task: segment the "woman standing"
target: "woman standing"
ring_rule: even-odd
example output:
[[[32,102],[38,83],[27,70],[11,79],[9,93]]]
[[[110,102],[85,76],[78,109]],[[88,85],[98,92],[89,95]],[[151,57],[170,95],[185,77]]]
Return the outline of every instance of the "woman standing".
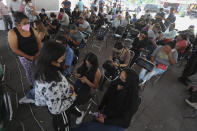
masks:
[[[37,15],[38,15],[35,9],[31,0],[26,0],[25,12],[26,16],[29,18],[29,21],[32,28],[33,26],[34,19],[35,21],[37,19]]]
[[[36,32],[34,29],[30,28],[30,26],[28,18],[23,13],[19,12],[18,11],[15,15],[15,21],[16,27],[9,31],[8,36],[8,41],[11,49],[15,54],[19,56],[20,61],[24,68],[26,73],[26,76],[28,80],[30,85],[33,86],[33,70],[32,72],[33,65],[33,61],[35,60],[39,53],[41,47],[41,43],[37,35],[36,36]]]
[[[74,90],[73,86],[69,85],[69,84],[63,74],[60,72],[63,67],[65,63],[65,47],[61,44],[58,43],[54,41],[49,41],[47,42],[46,42],[41,50],[36,67],[35,76],[35,104],[38,106],[47,106],[49,110],[53,117],[53,123],[55,130],[56,131],[69,131],[68,119],[66,114],[66,110],[72,105],[77,96]]]

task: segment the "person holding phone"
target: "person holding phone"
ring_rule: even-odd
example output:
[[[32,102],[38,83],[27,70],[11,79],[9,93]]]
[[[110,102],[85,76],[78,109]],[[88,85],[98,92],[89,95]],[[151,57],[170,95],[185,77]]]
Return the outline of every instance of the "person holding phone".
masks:
[[[75,76],[77,79],[74,85],[75,89],[75,93],[76,92],[78,96],[75,102],[75,105],[80,105],[84,104],[89,101],[90,95],[90,89],[96,89],[99,85],[101,78],[102,75],[100,70],[99,67],[98,60],[96,55],[90,52],[85,57],[85,58],[81,64],[80,64],[75,73]],[[81,116],[78,117],[76,121],[76,124],[80,124],[82,117],[83,119],[84,112],[81,112]]]
[[[129,127],[130,123],[131,120],[134,114],[136,113],[141,102],[141,100],[138,93],[138,84],[139,80],[138,76],[133,70],[129,69],[125,69],[120,73],[120,78],[113,82],[111,84],[105,94],[102,100],[97,112],[93,114],[92,115],[96,117],[96,121],[82,124],[78,127],[73,129],[70,130],[72,131],[124,131]]]

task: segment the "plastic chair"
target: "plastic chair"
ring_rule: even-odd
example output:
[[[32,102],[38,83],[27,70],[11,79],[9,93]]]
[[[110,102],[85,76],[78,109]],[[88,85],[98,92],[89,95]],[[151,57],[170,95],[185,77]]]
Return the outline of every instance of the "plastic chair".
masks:
[[[133,69],[135,65],[141,66],[140,67],[145,69],[149,72],[151,72],[155,66],[156,65],[151,62],[141,57],[137,58],[137,59],[132,67]]]

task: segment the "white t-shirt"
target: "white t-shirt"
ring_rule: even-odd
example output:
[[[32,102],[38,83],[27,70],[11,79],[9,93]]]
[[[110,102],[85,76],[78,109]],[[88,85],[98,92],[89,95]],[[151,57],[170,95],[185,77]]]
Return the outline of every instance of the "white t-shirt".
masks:
[[[62,20],[60,21],[61,25],[68,26],[70,21],[69,22],[69,17],[65,12],[62,16]]]
[[[86,32],[91,33],[92,31],[92,30],[88,22],[86,21],[85,20],[83,24],[79,24],[79,27],[87,29]]]
[[[19,9],[21,2],[19,0],[15,1],[11,0],[10,3],[9,7],[13,9],[12,10],[15,12],[20,10]]]

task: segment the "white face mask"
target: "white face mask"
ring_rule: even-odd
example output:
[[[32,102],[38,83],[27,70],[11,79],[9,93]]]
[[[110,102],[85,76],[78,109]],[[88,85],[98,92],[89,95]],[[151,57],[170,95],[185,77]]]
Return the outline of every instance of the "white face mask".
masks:
[[[26,2],[24,1],[21,3],[24,5],[26,5]]]
[[[33,6],[33,4],[31,3],[29,3],[29,6]]]

